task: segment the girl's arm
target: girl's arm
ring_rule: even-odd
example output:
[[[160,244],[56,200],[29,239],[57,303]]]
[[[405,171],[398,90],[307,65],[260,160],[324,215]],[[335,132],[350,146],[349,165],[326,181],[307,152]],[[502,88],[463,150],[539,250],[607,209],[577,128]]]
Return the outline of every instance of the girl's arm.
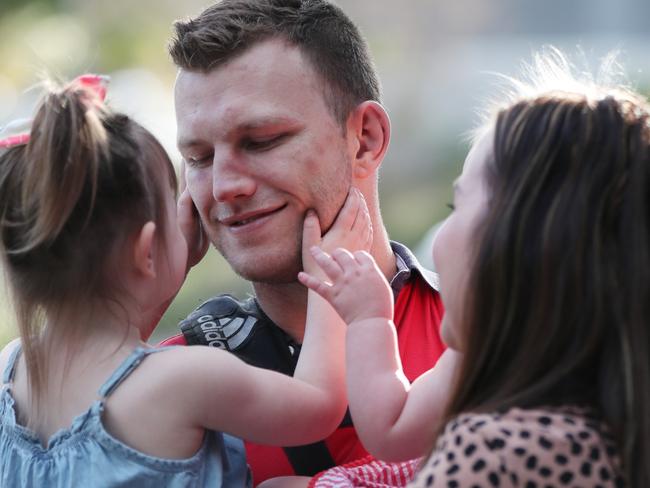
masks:
[[[348,392],[351,414],[361,441],[369,452],[379,459],[396,462],[424,456],[430,451],[445,410],[447,399],[450,395],[453,376],[458,359],[458,353],[450,349],[446,350],[433,368],[425,373],[410,384],[402,372],[393,322],[373,323],[369,321],[349,328],[347,346]]]
[[[294,378],[272,371],[247,365],[232,354],[202,346],[193,346],[169,352],[177,354],[176,364],[184,363],[188,371],[192,371],[192,378],[176,374],[176,383],[184,382],[183,386],[177,391],[184,410],[191,418],[195,427],[221,431],[261,444],[291,446],[315,442],[325,437],[335,429],[344,415],[346,403],[342,361],[336,357],[341,351],[330,357],[329,372],[324,374],[316,373],[313,378],[308,375]],[[196,371],[203,371],[205,376],[196,378]],[[337,342],[337,337],[330,337],[329,342]],[[323,347],[321,352],[326,353],[329,348]]]
[[[329,303],[314,292],[309,291],[306,331],[299,360],[293,378],[275,372],[247,365],[232,355],[200,347],[185,348],[168,352],[179,356],[175,363],[184,363],[186,370],[207,372],[203,378],[185,378],[184,398],[193,405],[188,410],[192,411],[198,426],[223,431],[260,443],[283,445],[299,445],[317,441],[331,433],[340,423],[346,408],[344,357],[345,325]],[[314,213],[310,213],[304,222],[303,249],[319,243],[328,248],[342,245],[354,249],[369,249],[371,240],[370,218],[362,196],[358,191],[352,190],[332,227],[321,240],[319,223]],[[318,268],[305,250],[304,267],[315,273]]]
[[[399,356],[396,333],[392,320],[393,312],[392,291],[370,255],[362,252],[351,253],[337,249],[331,257],[316,248],[312,251],[317,262],[327,273],[332,284],[304,273],[299,278],[304,284],[328,299],[348,324],[346,349],[347,383],[350,410],[359,436],[366,449],[377,458],[390,461],[400,461],[423,456],[430,450],[445,409],[445,402],[449,395],[456,365],[459,359],[458,353],[448,350],[441,357],[435,367],[410,384],[403,373]]]

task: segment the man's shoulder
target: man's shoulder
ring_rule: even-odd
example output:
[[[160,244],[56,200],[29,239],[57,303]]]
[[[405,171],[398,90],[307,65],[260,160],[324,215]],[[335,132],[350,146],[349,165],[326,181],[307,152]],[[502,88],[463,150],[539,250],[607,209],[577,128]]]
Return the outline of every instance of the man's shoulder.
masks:
[[[249,364],[289,374],[293,373],[301,345],[295,343],[283,330],[270,320],[262,310],[254,296],[240,300],[228,294],[222,294],[205,301],[180,322],[181,333],[162,342],[161,345],[203,345],[218,348],[232,353]]]
[[[196,308],[192,311],[184,321],[196,319],[200,319],[206,315],[211,315],[215,317],[227,317],[235,315],[241,315],[261,317],[264,315],[254,297],[250,296],[244,299],[239,299],[228,293],[215,296],[203,302]]]

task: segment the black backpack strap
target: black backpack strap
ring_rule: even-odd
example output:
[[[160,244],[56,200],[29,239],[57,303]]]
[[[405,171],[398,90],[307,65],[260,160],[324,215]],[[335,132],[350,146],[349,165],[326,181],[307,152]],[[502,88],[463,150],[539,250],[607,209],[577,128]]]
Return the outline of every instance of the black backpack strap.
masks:
[[[284,447],[283,449],[296,475],[303,476],[313,476],[322,471],[334,467],[335,463],[324,441],[320,441],[315,443],[296,447]]]
[[[297,475],[308,476],[313,476],[320,472],[335,466],[336,464],[324,440],[315,443],[296,447],[285,447],[283,449],[292,467]],[[349,410],[348,408],[339,428],[348,427],[352,427],[353,425]]]
[[[205,302],[188,317],[179,324],[188,345],[205,345],[229,351],[235,351],[245,345],[251,338],[254,327],[259,320],[259,316],[246,309],[243,304],[230,295],[221,295]]]

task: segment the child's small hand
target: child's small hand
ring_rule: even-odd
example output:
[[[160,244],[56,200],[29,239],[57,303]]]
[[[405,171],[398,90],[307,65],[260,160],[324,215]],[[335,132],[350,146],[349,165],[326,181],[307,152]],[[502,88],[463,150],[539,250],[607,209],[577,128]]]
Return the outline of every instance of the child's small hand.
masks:
[[[351,252],[358,251],[369,251],[372,243],[372,226],[368,209],[363,194],[356,188],[352,187],[350,190],[345,202],[335,220],[328,231],[323,235],[319,247],[326,253],[330,253],[339,248],[343,248]]]
[[[186,272],[204,257],[209,247],[209,240],[203,229],[196,209],[187,188],[185,188],[178,199],[177,206],[177,211],[178,223],[187,243],[188,249],[187,267]]]
[[[341,248],[335,250],[331,256],[325,253],[319,247],[314,247],[310,250],[316,262],[332,282],[329,283],[311,274],[304,272],[299,273],[298,279],[302,284],[318,293],[330,303],[345,322],[349,324],[353,322],[373,318],[384,318],[392,321],[393,315],[393,296],[389,285],[371,255],[364,251],[357,251],[353,253]]]
[[[313,246],[319,246],[326,254],[337,248],[343,248],[353,252],[359,250],[369,251],[372,241],[372,225],[365,200],[361,192],[355,188],[351,188],[345,202],[335,220],[328,231],[321,238],[321,231],[319,222],[315,212],[310,210],[305,219],[303,231],[303,249],[302,254],[304,271],[311,274],[317,273],[321,270],[315,263],[310,251]]]

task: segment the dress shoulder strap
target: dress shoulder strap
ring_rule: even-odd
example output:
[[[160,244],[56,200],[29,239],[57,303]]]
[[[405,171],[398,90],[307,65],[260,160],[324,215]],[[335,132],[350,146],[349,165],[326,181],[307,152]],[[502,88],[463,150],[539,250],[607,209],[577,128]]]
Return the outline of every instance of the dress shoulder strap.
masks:
[[[12,383],[18,358],[21,351],[21,345],[19,341],[16,346],[11,353],[7,364],[3,373],[3,383]]]
[[[106,398],[135,370],[148,355],[168,349],[167,347],[153,348],[148,348],[138,347],[129,355],[100,388],[98,393],[101,398]]]

